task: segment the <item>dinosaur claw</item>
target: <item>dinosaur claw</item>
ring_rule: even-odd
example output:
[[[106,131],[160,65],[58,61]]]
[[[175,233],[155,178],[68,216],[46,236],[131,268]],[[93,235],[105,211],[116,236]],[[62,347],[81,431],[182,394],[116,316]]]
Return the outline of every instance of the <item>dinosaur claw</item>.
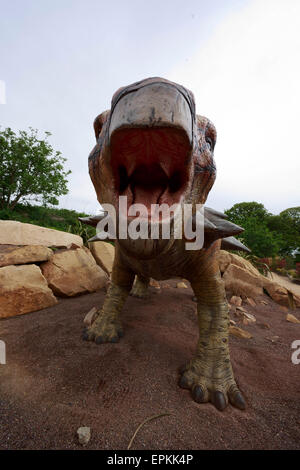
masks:
[[[85,328],[82,332],[82,339],[86,341],[90,340],[89,339],[89,336],[87,330],[87,328]]]
[[[181,388],[185,389],[189,389],[190,387],[189,388],[189,383],[187,379],[184,375],[182,375],[179,380],[178,384]]]
[[[215,391],[213,394],[213,403],[215,406],[219,411],[223,411],[226,407],[226,400],[224,394],[220,391]]]
[[[104,341],[102,336],[98,336],[95,340],[95,343],[98,345],[103,343]]]
[[[245,410],[246,408],[246,404],[243,395],[238,391],[236,391],[233,396],[229,394],[229,397],[231,404],[241,410]]]
[[[195,402],[200,403],[204,403],[205,399],[205,395],[203,390],[201,386],[199,385],[195,385],[192,390],[192,396]]]
[[[112,338],[108,341],[111,343],[117,343],[119,340],[119,338],[120,337],[116,336]]]

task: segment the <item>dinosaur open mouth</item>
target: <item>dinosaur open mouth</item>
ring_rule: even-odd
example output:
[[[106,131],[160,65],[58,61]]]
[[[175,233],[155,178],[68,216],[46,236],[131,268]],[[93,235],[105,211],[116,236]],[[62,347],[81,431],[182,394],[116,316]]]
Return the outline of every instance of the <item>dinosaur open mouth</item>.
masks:
[[[191,144],[185,131],[179,128],[165,127],[157,128],[123,128],[114,132],[111,138],[111,162],[116,196],[127,196],[127,209],[133,204],[143,204],[147,209],[148,217],[151,213],[151,204],[166,204],[170,206],[176,203],[180,203],[183,194],[188,185],[189,177],[191,153]]]

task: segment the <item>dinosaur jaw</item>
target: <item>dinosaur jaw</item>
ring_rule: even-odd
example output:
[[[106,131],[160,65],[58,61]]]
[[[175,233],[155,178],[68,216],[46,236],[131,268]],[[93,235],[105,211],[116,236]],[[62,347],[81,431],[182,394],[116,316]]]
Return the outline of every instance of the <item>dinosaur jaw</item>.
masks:
[[[188,186],[190,171],[190,158],[191,150],[188,138],[182,129],[163,127],[150,129],[144,128],[136,128],[122,129],[114,133],[111,139],[111,162],[114,184],[115,197],[127,196],[127,211],[132,204],[142,204],[146,207],[149,218],[151,213],[151,204],[165,204],[169,206],[180,203]]]

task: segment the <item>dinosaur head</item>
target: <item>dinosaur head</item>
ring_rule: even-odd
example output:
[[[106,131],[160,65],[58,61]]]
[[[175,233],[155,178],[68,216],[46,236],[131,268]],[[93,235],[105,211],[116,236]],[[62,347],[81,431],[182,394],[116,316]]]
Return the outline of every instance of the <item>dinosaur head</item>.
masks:
[[[94,126],[97,143],[89,157],[89,170],[100,204],[107,203],[113,204],[118,212],[120,196],[127,196],[127,210],[133,204],[142,203],[147,209],[146,217],[151,215],[151,205],[194,203],[204,203],[215,179],[216,170],[214,165],[213,152],[216,139],[216,132],[214,126],[207,118],[195,115],[194,95],[182,86],[161,78],[150,78],[119,89],[112,98],[111,110],[103,112],[95,119]]]

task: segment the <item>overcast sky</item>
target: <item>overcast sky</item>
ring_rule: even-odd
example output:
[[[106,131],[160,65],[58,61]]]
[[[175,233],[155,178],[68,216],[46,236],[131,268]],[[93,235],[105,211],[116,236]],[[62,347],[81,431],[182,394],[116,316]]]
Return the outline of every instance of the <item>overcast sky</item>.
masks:
[[[6,82],[6,104],[0,105],[0,125],[18,130],[31,127],[52,132],[51,144],[67,158],[67,168],[73,170],[69,182],[69,194],[60,200],[61,207],[95,213],[98,206],[95,193],[88,174],[87,157],[95,142],[92,124],[96,115],[109,108],[112,95],[119,87],[150,76],[159,76],[178,82],[195,93],[197,113],[208,117],[216,124],[218,135],[215,156],[218,172],[216,181],[206,204],[222,211],[238,202],[255,200],[263,203],[273,214],[300,204],[300,155],[299,146],[300,104],[300,0],[42,0],[0,0],[0,79]]]

